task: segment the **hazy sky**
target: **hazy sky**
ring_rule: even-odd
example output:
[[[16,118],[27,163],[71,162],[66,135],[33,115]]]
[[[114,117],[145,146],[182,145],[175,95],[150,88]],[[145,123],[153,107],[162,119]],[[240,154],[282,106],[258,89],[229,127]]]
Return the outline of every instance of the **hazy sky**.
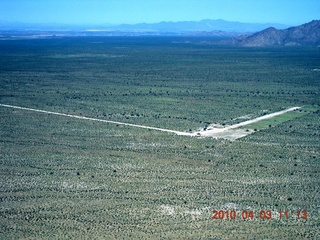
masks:
[[[198,21],[204,19],[222,19],[232,21],[263,23],[280,23],[293,25],[297,25],[308,22],[315,19],[320,19],[320,0],[0,0],[0,21],[13,22],[40,23],[92,24],[101,23],[121,24],[122,23],[151,23],[163,21]]]

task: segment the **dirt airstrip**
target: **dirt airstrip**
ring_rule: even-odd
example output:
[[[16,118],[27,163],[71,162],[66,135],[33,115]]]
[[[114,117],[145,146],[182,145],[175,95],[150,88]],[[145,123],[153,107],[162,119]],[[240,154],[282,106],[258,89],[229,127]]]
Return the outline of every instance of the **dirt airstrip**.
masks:
[[[207,130],[202,130],[190,133],[154,127],[146,126],[114,121],[100,119],[87,117],[74,115],[36,109],[4,104],[0,104],[0,106],[5,107],[36,112],[49,114],[86,120],[103,122],[129,126],[159,131],[173,133],[178,135],[189,136],[198,136],[205,137],[220,138],[231,139],[231,140],[243,137],[253,132],[253,131],[241,129],[240,128],[247,125],[258,122],[262,120],[269,119],[282,114],[299,109],[301,107],[294,107],[281,111],[269,114],[253,119],[249,120],[239,123],[221,128],[211,128]]]

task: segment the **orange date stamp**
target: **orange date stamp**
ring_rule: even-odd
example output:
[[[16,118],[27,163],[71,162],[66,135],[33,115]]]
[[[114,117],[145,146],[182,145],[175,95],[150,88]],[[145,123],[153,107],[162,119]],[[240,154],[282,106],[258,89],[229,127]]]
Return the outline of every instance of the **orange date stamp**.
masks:
[[[211,219],[215,220],[222,219],[232,219],[230,220],[239,219],[247,220],[254,219],[269,220],[274,218],[275,219],[287,219],[291,218],[300,219],[306,220],[308,217],[308,212],[305,210],[299,210],[290,212],[287,210],[280,210],[276,212],[269,210],[259,210],[261,211],[247,210],[238,211],[232,210],[213,210]]]

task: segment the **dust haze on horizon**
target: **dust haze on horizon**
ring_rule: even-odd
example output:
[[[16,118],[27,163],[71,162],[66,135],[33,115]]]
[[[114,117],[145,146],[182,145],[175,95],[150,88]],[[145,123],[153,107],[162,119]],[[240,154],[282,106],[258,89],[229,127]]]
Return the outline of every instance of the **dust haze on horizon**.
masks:
[[[297,0],[293,1],[283,0],[190,0],[156,0],[152,1],[146,0],[110,0],[106,1],[102,0],[32,0],[28,1],[20,0],[0,1],[0,23],[20,23],[43,24],[61,24],[80,25],[111,24],[115,25],[120,24],[153,23],[164,21],[170,22],[187,21],[199,21],[205,19],[221,19],[229,21],[233,21],[251,23],[277,23],[291,25],[299,25],[316,19],[320,19],[320,1],[316,0]]]

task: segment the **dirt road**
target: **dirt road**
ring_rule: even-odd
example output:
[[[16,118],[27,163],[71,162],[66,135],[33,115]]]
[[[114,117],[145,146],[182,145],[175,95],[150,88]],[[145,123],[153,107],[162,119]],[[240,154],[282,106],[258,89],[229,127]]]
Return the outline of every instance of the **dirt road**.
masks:
[[[221,133],[226,132],[232,129],[236,129],[241,127],[247,125],[263,120],[267,119],[283,114],[287,112],[296,110],[301,107],[294,107],[281,111],[262,116],[257,118],[240,123],[224,127],[225,128],[216,128],[204,131],[199,131],[191,133],[184,132],[167,129],[160,128],[134,124],[114,121],[100,119],[81,116],[61,113],[30,108],[11,105],[4,104],[0,104],[0,106],[17,109],[30,111],[44,113],[53,115],[57,115],[67,117],[86,120],[102,122],[115,124],[128,126],[141,128],[159,131],[173,133],[178,135],[189,136],[193,136],[216,137],[221,137]]]
[[[190,136],[191,134],[189,133],[172,130],[159,128],[133,124],[121,122],[106,120],[94,118],[87,117],[75,115],[67,114],[56,112],[42,110],[24,107],[14,106],[15,105],[0,104],[0,106],[17,109],[31,111],[49,114],[53,115],[57,115],[67,117],[80,119],[94,121],[109,123],[117,124],[119,125],[123,125],[141,128],[154,130],[172,133],[174,133],[178,135],[183,135]]]
[[[262,120],[269,119],[279,115],[281,115],[285,113],[299,109],[300,107],[294,107],[281,111],[265,115],[254,119],[245,121],[240,123],[224,127],[225,128],[218,128],[212,129],[205,131],[201,131],[194,133],[197,135],[205,136],[209,136],[214,137],[215,135],[215,134],[227,131],[232,129],[236,129],[241,127],[247,125],[258,122]]]

